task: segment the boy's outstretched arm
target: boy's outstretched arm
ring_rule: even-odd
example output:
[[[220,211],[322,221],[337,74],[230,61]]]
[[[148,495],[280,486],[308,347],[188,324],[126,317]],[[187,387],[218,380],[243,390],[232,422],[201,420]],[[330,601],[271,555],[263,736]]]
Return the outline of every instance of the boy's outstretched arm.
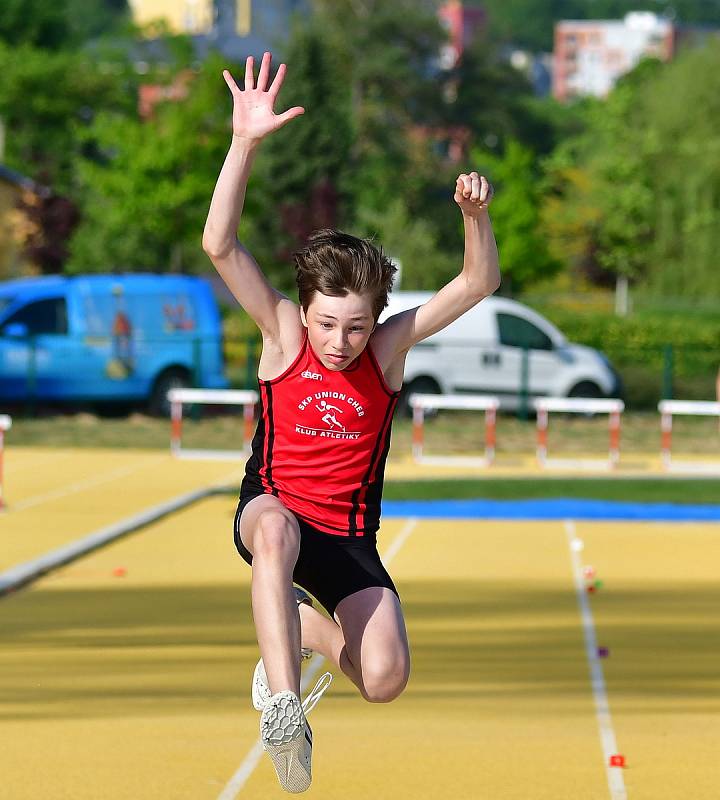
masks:
[[[456,181],[454,200],[459,206],[463,216],[465,245],[463,268],[460,274],[443,287],[425,304],[390,317],[383,325],[383,338],[391,342],[394,353],[400,353],[447,326],[499,287],[500,279],[497,249],[488,213],[488,207],[493,195],[493,189],[485,178],[473,172],[469,174],[461,174]]]
[[[239,88],[227,70],[222,73],[233,97],[233,134],[230,147],[216,184],[202,238],[203,248],[233,294],[264,333],[275,339],[279,334],[279,319],[284,303],[292,304],[270,285],[254,259],[237,239],[237,230],[242,213],[248,180],[255,154],[262,139],[305,111],[302,107],[295,107],[276,115],[273,108],[287,69],[281,64],[273,81],[269,82],[271,61],[271,54],[266,52],[263,57],[255,85],[252,56],[247,58],[244,91]]]

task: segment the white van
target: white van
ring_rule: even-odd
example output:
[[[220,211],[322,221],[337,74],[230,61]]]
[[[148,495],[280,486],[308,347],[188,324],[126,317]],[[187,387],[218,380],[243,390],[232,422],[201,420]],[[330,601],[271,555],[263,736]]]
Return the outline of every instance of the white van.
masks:
[[[553,324],[527,306],[505,298],[492,296],[485,299],[446,328],[412,348],[406,360],[403,390],[405,398],[411,393],[485,393],[499,396],[502,408],[513,409],[520,405],[524,382],[528,396],[575,397],[620,397],[622,389],[619,377],[605,356],[596,350],[569,342]],[[430,292],[398,292],[391,293],[389,305],[380,317],[381,322],[398,312],[424,304],[434,295]]]

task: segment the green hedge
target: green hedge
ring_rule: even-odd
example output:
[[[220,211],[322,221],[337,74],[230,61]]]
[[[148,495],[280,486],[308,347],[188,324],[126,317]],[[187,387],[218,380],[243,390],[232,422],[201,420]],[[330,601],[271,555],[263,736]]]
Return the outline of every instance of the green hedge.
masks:
[[[715,398],[715,380],[720,362],[720,318],[703,314],[660,314],[644,313],[622,318],[611,314],[595,312],[576,313],[568,310],[548,307],[537,309],[559,327],[569,340],[595,348],[603,352],[622,376],[625,387],[625,399],[631,408],[653,408],[663,396],[685,399],[707,400]]]

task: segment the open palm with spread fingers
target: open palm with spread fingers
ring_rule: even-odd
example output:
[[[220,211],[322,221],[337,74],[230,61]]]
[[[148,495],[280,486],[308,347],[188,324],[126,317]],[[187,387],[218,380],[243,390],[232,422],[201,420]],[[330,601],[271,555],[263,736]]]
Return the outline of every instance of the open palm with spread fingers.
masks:
[[[271,53],[264,52],[256,83],[254,77],[254,59],[250,55],[246,61],[244,90],[240,89],[228,70],[223,70],[223,76],[233,96],[233,135],[247,140],[258,141],[281,127],[294,118],[304,113],[303,107],[294,107],[280,114],[276,114],[273,108],[284,79],[287,65],[281,64],[272,82],[268,87],[271,67]]]

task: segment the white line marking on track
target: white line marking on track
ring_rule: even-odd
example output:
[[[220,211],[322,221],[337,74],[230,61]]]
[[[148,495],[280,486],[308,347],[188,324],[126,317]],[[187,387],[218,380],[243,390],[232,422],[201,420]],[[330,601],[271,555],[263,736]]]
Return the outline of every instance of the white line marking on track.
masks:
[[[46,502],[62,498],[68,495],[101,485],[153,465],[158,461],[166,458],[165,454],[146,460],[139,464],[135,463],[96,477],[76,482],[50,492],[35,496],[10,504],[9,511],[14,512],[28,509]]]
[[[260,739],[258,738],[245,757],[238,769],[230,779],[216,800],[234,800],[241,791],[255,769],[263,753],[263,749]],[[388,567],[416,526],[418,521],[415,517],[408,519],[405,524],[390,545],[382,558],[383,563]],[[309,684],[317,673],[324,662],[324,657],[316,653],[312,658],[305,670],[301,683],[301,693],[305,692]]]
[[[603,670],[598,655],[598,647],[594,621],[583,578],[581,555],[580,549],[572,546],[576,537],[576,527],[573,520],[565,520],[564,524],[571,561],[578,604],[580,608],[585,644],[586,654],[590,670],[591,682],[608,784],[612,800],[627,800],[627,794],[621,767],[609,767],[610,756],[619,753],[612,723]]]

